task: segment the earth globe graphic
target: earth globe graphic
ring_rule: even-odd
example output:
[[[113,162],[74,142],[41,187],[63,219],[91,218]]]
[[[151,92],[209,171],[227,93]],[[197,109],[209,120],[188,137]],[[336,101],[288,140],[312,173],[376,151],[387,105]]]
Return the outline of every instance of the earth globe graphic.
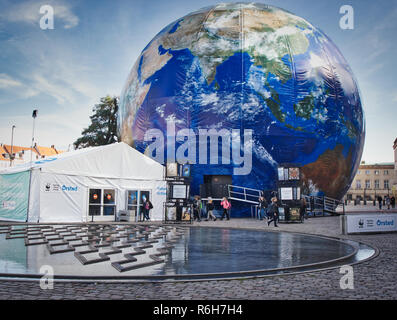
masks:
[[[142,51],[131,71],[121,94],[118,121],[121,140],[162,163],[175,158],[177,147],[189,142],[182,154],[194,153],[188,157],[191,167],[191,191],[197,195],[200,187],[205,181],[205,176],[218,175],[230,176],[232,185],[248,187],[263,190],[276,190],[277,168],[282,164],[299,167],[302,175],[303,193],[341,199],[349,188],[360,163],[365,137],[365,122],[358,86],[350,67],[334,43],[320,30],[302,18],[282,9],[258,3],[226,3],[204,8],[189,14],[171,23],[158,33]],[[243,154],[243,146],[249,141],[251,148],[251,163],[242,163],[232,157],[233,150],[222,153],[222,136],[228,132],[232,135],[240,132],[239,156]],[[208,149],[203,156],[198,135],[200,130],[221,130],[217,154],[218,159],[204,160],[212,152]],[[156,142],[164,144],[164,151],[150,149],[156,139],[146,136],[149,130],[163,133],[163,138]],[[174,140],[174,144],[167,143],[171,127],[175,133],[184,129],[190,134],[184,139]],[[247,170],[237,175],[235,168],[245,166]],[[197,139],[189,140],[191,134],[197,134]],[[245,137],[244,132],[252,134]]]

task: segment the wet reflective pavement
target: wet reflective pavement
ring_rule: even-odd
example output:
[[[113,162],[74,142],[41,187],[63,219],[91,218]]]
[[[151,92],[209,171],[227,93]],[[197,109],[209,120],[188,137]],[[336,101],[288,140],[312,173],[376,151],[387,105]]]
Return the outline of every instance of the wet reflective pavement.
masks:
[[[367,258],[375,252],[372,248],[360,246],[354,241],[345,242],[329,238],[285,232],[268,232],[264,231],[226,228],[147,225],[38,225],[34,226],[0,226],[0,273],[4,276],[32,277],[43,273],[40,269],[44,264],[54,268],[55,277],[73,279],[101,278],[106,279],[192,279],[238,277],[314,269],[327,266],[332,266]]]

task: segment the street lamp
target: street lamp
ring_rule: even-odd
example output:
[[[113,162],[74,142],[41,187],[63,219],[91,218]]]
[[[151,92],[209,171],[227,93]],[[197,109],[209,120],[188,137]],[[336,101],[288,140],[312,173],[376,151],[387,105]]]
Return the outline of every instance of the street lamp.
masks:
[[[16,127],[14,124],[12,127],[11,143],[10,161],[10,168],[12,165],[12,163],[15,157],[13,153],[13,142],[14,130]]]
[[[34,137],[35,121],[36,116],[37,118],[38,110],[34,109],[32,114],[33,122],[32,140],[31,148],[30,161],[31,163],[32,161],[33,149],[34,141]]]

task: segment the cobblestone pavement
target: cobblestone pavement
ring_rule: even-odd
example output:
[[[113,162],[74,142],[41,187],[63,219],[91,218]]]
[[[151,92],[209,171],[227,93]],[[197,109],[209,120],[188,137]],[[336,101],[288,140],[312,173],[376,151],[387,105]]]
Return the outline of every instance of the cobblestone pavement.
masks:
[[[377,257],[369,261],[354,265],[354,289],[340,289],[340,278],[339,268],[305,273],[247,279],[227,280],[142,283],[93,283],[55,282],[53,290],[41,290],[38,282],[18,281],[0,281],[0,299],[146,299],[150,300],[163,299],[195,299],[199,300],[214,299],[258,299],[262,300],[267,299],[397,299],[397,233],[383,234],[340,236],[339,217],[309,218],[304,224],[280,224],[279,228],[269,227],[264,222],[251,219],[232,219],[228,221],[204,222],[195,222],[193,226],[202,226],[263,229],[264,230],[298,232],[331,236],[361,241],[378,248],[380,252]]]

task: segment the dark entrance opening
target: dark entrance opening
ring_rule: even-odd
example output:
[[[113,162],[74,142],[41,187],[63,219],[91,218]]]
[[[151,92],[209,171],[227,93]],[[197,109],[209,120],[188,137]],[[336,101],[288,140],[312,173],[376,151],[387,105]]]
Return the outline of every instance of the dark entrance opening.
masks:
[[[215,199],[219,199],[223,197],[228,196],[228,188],[227,186],[232,184],[232,175],[204,175],[204,184],[200,186],[200,196],[203,198],[211,197]]]

